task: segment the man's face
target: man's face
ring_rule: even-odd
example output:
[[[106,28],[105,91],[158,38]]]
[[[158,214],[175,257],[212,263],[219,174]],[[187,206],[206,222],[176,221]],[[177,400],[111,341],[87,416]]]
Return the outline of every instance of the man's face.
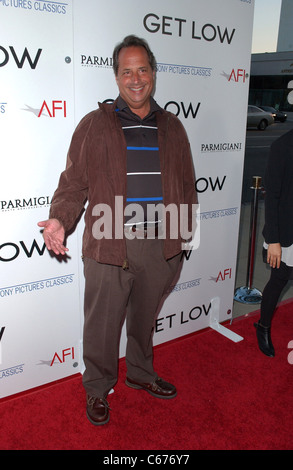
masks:
[[[155,73],[150,66],[146,50],[142,47],[131,46],[120,50],[119,57],[119,63],[118,72],[116,78],[116,82],[118,86],[120,94],[131,110],[142,118],[148,114],[150,107],[149,100],[154,84]]]

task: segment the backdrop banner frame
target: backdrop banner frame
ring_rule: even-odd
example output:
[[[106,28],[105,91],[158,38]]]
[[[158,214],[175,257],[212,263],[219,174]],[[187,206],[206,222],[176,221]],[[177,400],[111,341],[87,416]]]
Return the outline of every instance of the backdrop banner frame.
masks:
[[[68,0],[62,3],[49,0],[1,0],[0,5],[0,25],[1,29],[0,58],[1,85],[0,108],[2,158],[0,210],[1,214],[0,257],[0,399],[83,371],[82,350],[83,302],[84,283],[81,250],[84,225],[83,214],[67,240],[69,252],[65,258],[52,256],[46,249],[37,222],[48,218],[50,203],[61,173],[65,167],[67,153],[73,131],[83,116],[97,108],[99,102],[114,100],[118,93],[112,66],[112,50],[127,34],[135,34],[147,40],[157,59],[156,86],[154,96],[159,105],[177,115],[187,131],[194,161],[200,208],[198,216],[200,231],[198,248],[185,253],[182,272],[171,288],[154,325],[154,346],[209,327],[237,342],[242,339],[228,334],[222,323],[232,319],[241,204],[254,4],[254,0],[182,0],[179,5],[176,0],[149,1],[144,5],[133,1]],[[125,355],[126,337],[124,326],[121,337],[120,358]]]

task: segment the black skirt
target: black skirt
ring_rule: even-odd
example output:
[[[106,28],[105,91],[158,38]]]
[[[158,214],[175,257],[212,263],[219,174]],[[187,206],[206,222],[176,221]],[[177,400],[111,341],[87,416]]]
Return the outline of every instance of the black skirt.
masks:
[[[270,268],[273,269],[278,269],[278,272],[279,278],[286,280],[292,280],[293,278],[293,267],[291,266],[286,265],[283,261],[281,261],[280,268]],[[264,263],[268,264],[267,261],[267,249],[263,248],[262,255],[263,253],[263,259]]]

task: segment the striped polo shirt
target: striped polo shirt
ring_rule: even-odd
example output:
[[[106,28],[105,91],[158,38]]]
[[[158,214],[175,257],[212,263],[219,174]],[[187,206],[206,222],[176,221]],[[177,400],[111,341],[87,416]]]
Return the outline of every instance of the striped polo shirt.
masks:
[[[116,111],[119,117],[126,141],[127,149],[127,186],[126,205],[133,204],[127,209],[135,209],[134,204],[139,204],[141,209],[133,212],[125,218],[125,224],[127,225],[148,223],[151,224],[158,221],[158,214],[153,211],[149,211],[153,220],[148,220],[147,213],[147,208],[148,204],[158,204],[163,202],[160,165],[157,132],[157,126],[155,112],[161,109],[157,104],[153,98],[151,98],[151,106],[149,114],[143,119],[131,111],[123,99],[119,95]]]

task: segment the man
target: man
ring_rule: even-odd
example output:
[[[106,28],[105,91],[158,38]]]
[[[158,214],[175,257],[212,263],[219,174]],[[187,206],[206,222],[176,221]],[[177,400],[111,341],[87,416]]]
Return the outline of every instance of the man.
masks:
[[[68,155],[66,170],[61,175],[59,184],[52,201],[49,220],[38,223],[44,230],[44,239],[48,249],[57,254],[65,254],[67,249],[64,243],[65,232],[72,228],[88,199],[88,205],[85,215],[85,228],[83,238],[84,271],[85,277],[83,347],[85,370],[83,377],[83,384],[87,394],[87,418],[95,425],[105,424],[109,419],[109,407],[106,397],[117,381],[120,334],[126,311],[127,346],[126,351],[127,376],[126,383],[129,387],[144,390],[156,397],[168,399],[177,396],[176,387],[158,377],[153,368],[152,331],[158,307],[180,266],[183,235],[172,236],[174,223],[167,217],[161,219],[164,206],[179,209],[181,204],[188,208],[188,228],[192,226],[192,210],[196,203],[195,182],[190,147],[183,126],[175,116],[159,107],[151,96],[154,86],[156,63],[153,55],[145,41],[134,36],[129,36],[113,50],[113,67],[120,95],[113,104],[99,104],[99,108],[83,118],[74,133]],[[158,201],[160,205],[158,211],[148,211]]]

